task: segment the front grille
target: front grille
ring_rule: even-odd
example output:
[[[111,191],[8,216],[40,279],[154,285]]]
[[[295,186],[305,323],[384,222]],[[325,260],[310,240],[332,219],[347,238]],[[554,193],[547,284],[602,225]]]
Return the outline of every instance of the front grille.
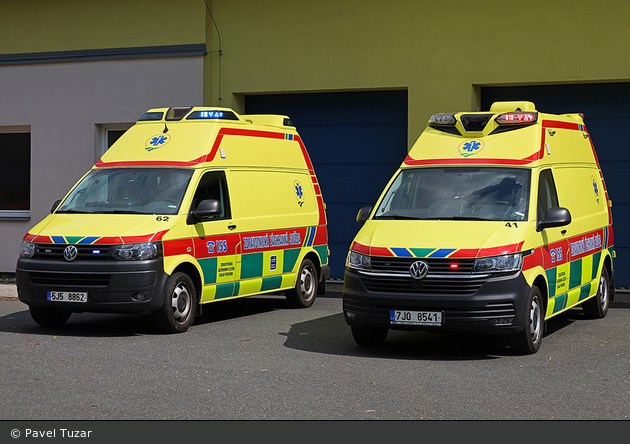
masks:
[[[473,274],[474,259],[431,259],[371,257],[371,273],[360,272],[361,279],[367,290],[372,292],[450,295],[463,296],[475,294],[489,278],[487,274]],[[409,272],[410,265],[419,260],[426,262],[429,267],[428,275],[423,279],[413,279]]]
[[[60,288],[67,286],[79,286],[83,287],[108,286],[111,276],[110,274],[79,273],[65,272],[31,272],[31,282],[37,285],[56,286]]]
[[[115,260],[112,256],[115,246],[113,245],[73,245],[78,249],[78,254],[76,260]],[[63,254],[68,244],[36,244],[35,258],[46,259],[60,260],[65,262]]]
[[[471,273],[474,265],[475,259],[451,259],[409,258],[377,257],[371,256],[371,268],[373,272],[379,272],[384,273],[388,272],[401,273],[409,273],[410,266],[415,262],[420,260],[427,263],[429,267],[429,274],[454,274]],[[451,266],[456,264],[456,268]]]

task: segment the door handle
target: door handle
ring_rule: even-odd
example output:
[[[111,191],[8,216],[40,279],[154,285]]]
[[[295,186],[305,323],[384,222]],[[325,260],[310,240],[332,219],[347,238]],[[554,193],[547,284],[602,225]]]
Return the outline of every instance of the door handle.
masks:
[[[230,230],[232,230],[236,229],[236,225],[228,225],[228,227],[226,227]]]

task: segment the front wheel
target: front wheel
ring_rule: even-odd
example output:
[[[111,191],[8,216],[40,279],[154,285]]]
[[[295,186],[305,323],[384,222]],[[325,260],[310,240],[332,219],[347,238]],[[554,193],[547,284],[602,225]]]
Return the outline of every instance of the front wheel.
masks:
[[[583,313],[590,319],[600,319],[605,317],[608,311],[611,297],[610,294],[610,280],[608,271],[606,267],[603,267],[600,278],[598,290],[596,295],[582,304]]]
[[[189,276],[184,273],[178,272],[170,276],[166,284],[164,294],[164,300],[161,308],[154,312],[155,321],[160,328],[165,331],[171,333],[181,333],[187,331],[192,324],[196,315],[197,301],[196,291],[193,283]]]
[[[318,289],[318,274],[313,262],[309,259],[304,259],[300,267],[296,283],[294,288],[285,292],[286,299],[290,302],[292,306],[300,308],[306,308],[312,305],[316,297]]]
[[[65,324],[71,316],[71,312],[70,311],[44,307],[37,307],[31,306],[29,309],[30,314],[34,321],[41,326],[46,327],[56,327]]]
[[[511,343],[512,347],[517,353],[524,354],[535,354],[539,349],[542,341],[544,330],[544,315],[542,297],[540,290],[536,286],[532,286],[527,301],[525,327],[518,333],[514,334],[511,338]]]

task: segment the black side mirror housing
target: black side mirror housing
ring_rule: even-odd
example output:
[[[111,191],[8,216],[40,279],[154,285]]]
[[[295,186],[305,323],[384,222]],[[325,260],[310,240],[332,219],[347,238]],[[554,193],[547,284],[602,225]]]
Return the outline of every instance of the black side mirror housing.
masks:
[[[203,218],[215,216],[222,214],[222,208],[221,204],[218,200],[212,199],[206,199],[201,201],[195,210],[191,210],[188,214],[187,219],[187,224],[191,225],[199,222]]]
[[[356,221],[362,224],[366,222],[368,219],[373,207],[362,207],[359,211],[356,218]]]
[[[60,198],[59,200],[55,201],[51,208],[50,213],[52,214],[58,207],[62,201]]]
[[[567,225],[571,223],[571,215],[568,209],[561,207],[556,208],[551,208],[548,212],[544,220],[538,221],[537,226],[537,231],[539,232],[547,228],[559,227]]]

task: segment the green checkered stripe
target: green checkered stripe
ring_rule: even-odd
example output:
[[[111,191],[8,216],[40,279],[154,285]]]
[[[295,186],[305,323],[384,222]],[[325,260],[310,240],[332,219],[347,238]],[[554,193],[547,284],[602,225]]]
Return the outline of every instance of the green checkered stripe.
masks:
[[[598,273],[602,256],[602,251],[593,254],[550,269],[546,270],[546,274],[549,287],[549,303],[547,311],[547,316],[553,315],[569,308],[581,302],[590,296],[594,295],[597,291],[598,285]]]
[[[274,276],[263,276],[264,258],[264,252],[243,254],[241,257],[240,280],[263,278],[259,292],[270,291],[281,288],[283,283],[283,276],[278,275]],[[209,285],[216,284],[216,292],[215,299],[238,296],[241,290],[241,284],[238,278],[233,282],[223,283],[217,284],[217,276],[218,258],[215,257],[198,260],[204,275],[204,285]],[[302,249],[303,248],[292,248],[273,252],[279,255],[283,255],[282,266],[282,270],[277,272],[285,274],[292,272],[295,268]],[[321,258],[327,258],[327,245],[312,247]]]

